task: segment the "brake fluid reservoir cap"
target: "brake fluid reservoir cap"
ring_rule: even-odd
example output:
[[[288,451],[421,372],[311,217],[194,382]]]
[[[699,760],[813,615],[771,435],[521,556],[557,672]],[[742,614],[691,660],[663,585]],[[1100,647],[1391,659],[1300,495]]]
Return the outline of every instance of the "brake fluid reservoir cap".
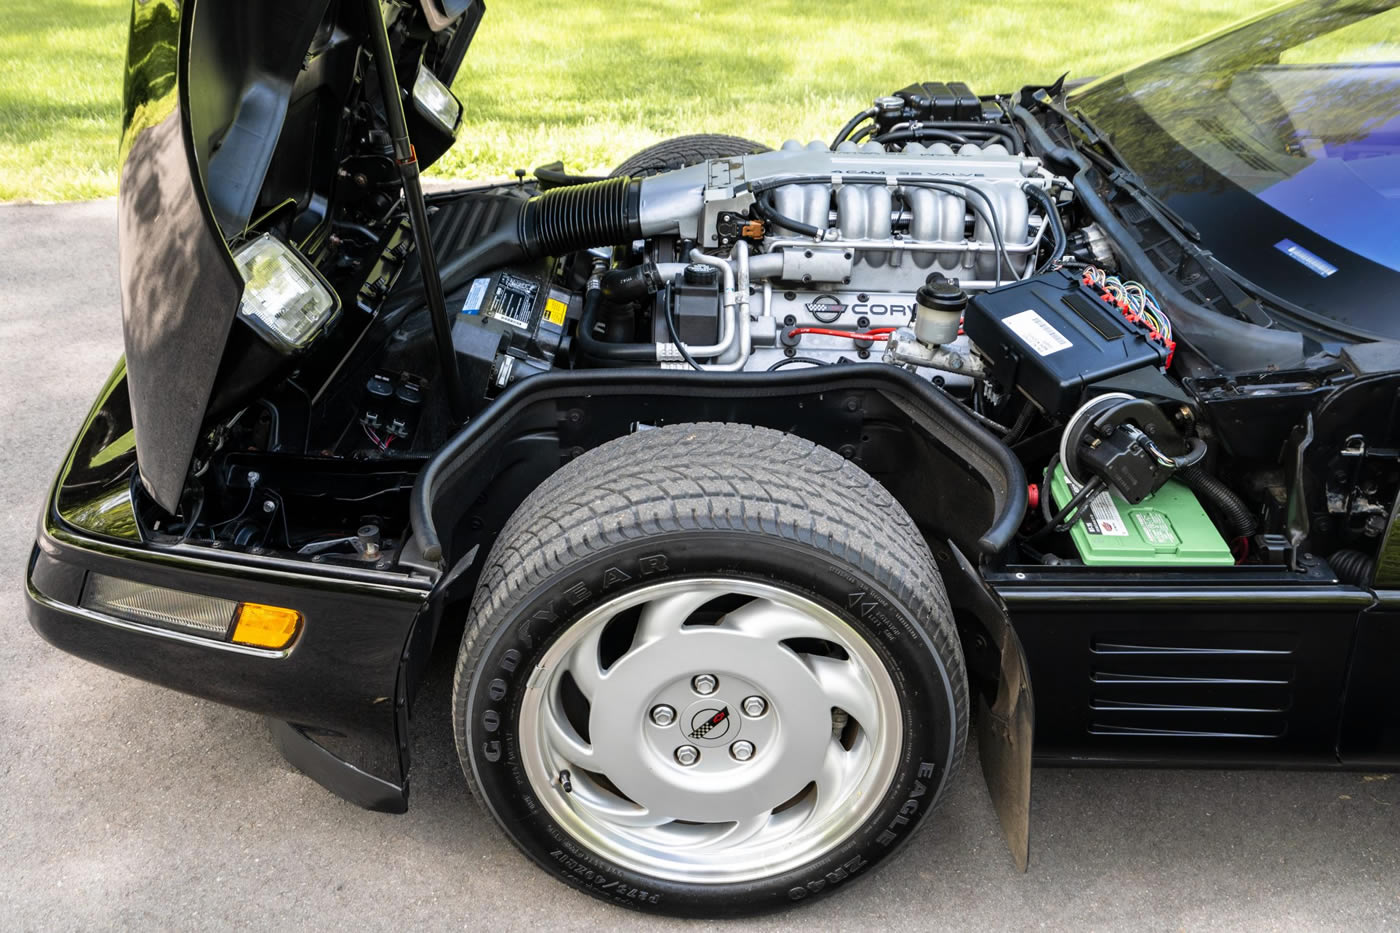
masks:
[[[956,282],[935,274],[916,292],[917,314],[914,326],[916,336],[921,343],[932,345],[948,344],[956,340],[961,319],[969,300],[967,295]]]
[[[965,310],[969,300],[968,295],[957,282],[935,274],[916,292],[916,300],[921,307],[937,312],[955,312],[960,314]]]

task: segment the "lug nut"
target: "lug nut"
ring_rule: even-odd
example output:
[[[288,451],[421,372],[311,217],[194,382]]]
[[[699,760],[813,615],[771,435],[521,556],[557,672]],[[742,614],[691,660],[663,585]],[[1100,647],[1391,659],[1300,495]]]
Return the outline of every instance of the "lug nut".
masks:
[[[763,715],[767,709],[767,703],[762,697],[756,696],[751,696],[744,699],[742,703],[742,708],[745,715],[752,718],[756,718]]]
[[[685,745],[677,748],[674,754],[677,762],[683,766],[692,766],[700,759],[700,752],[696,747],[689,745]]]
[[[708,674],[701,674],[693,678],[692,682],[692,686],[695,692],[701,695],[711,695],[716,691],[718,684],[718,680],[714,675]]]
[[[652,708],[650,712],[651,721],[655,724],[663,727],[671,725],[675,721],[676,715],[675,709],[669,705],[661,704]]]
[[[735,760],[742,762],[747,761],[752,758],[755,752],[755,746],[750,742],[746,740],[740,740],[732,744],[730,748],[730,753]]]

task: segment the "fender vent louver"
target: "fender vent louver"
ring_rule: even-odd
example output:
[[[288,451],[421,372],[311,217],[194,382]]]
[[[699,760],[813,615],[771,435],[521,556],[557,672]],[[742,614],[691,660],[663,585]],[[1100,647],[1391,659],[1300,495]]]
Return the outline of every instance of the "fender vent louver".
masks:
[[[1091,675],[1089,730],[1093,735],[1241,739],[1276,739],[1285,736],[1293,702],[1297,663],[1295,634],[1284,632],[1139,632],[1097,634],[1090,643]]]

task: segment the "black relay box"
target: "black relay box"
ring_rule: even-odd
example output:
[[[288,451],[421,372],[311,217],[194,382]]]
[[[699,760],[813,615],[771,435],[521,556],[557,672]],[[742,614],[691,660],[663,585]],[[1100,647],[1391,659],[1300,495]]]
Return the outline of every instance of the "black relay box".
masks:
[[[1154,339],[1146,325],[1129,321],[1119,308],[1066,270],[1036,276],[971,297],[964,319],[964,332],[989,361],[989,377],[1004,388],[1017,387],[1050,416],[1064,417],[1072,413],[1082,402],[1087,385],[1142,368],[1160,369],[1167,364],[1170,350],[1160,339]]]

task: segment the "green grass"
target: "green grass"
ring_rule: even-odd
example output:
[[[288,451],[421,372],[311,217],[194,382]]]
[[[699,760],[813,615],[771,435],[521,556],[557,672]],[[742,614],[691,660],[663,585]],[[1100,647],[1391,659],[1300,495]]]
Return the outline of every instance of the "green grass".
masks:
[[[1050,81],[1063,70],[1086,76],[1121,67],[1270,5],[1268,0],[1155,0],[1147,4],[1125,0],[702,0],[647,0],[637,3],[560,4],[543,0],[494,0],[455,87],[467,112],[462,137],[431,174],[462,178],[499,175],[560,158],[574,171],[601,172],[650,142],[687,132],[731,132],[774,145],[789,137],[829,139],[849,115],[866,106],[872,97],[923,79],[964,79],[980,92],[1012,89],[1027,81]],[[124,0],[0,0],[0,199],[60,200],[111,195],[116,185],[117,120],[129,3]]]

